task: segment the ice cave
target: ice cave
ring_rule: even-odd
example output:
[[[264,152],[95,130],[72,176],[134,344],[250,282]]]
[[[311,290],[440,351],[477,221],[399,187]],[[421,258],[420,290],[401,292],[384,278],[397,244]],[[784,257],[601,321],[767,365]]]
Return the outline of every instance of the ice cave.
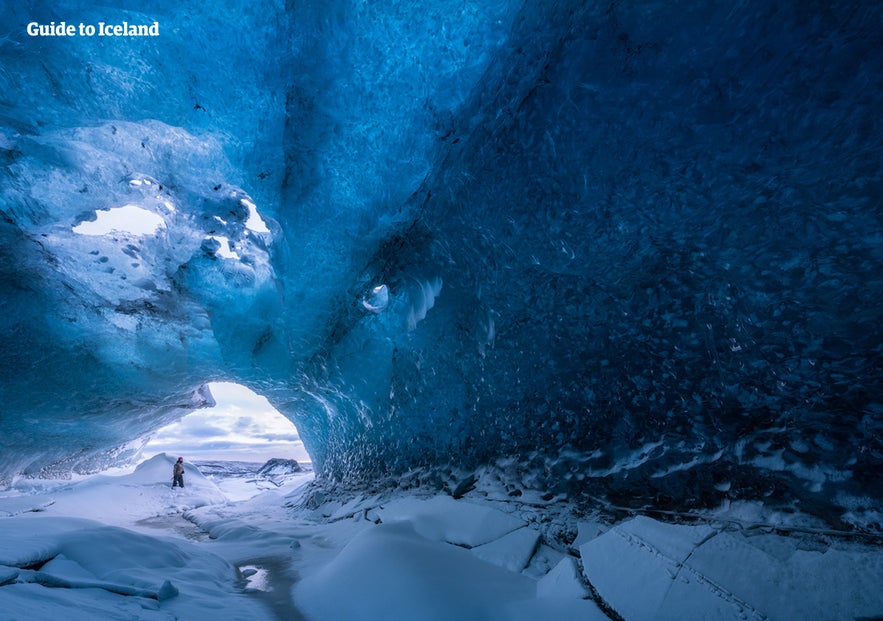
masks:
[[[332,537],[342,551],[294,587],[294,602],[262,602],[267,619],[880,619],[883,611],[883,534],[883,4],[861,0],[679,1],[265,0],[250,2],[31,0],[0,5],[0,488],[0,554],[0,610],[26,610],[30,589],[96,584],[126,605],[89,600],[81,618],[226,619],[182,597],[185,586],[131,586],[76,557],[70,520],[98,519],[96,515],[43,516],[51,560],[25,546],[28,515],[83,504],[36,500],[43,481],[69,481],[137,462],[152,433],[213,402],[209,383],[236,383],[256,392],[296,425],[315,473],[301,501],[280,501],[273,511],[313,511],[328,526],[355,519],[365,531]],[[240,582],[265,570],[222,508],[220,488],[197,470],[196,499],[171,504],[213,539],[237,536],[209,583],[233,566]],[[365,560],[393,547],[489,586],[482,593],[415,582],[393,609],[372,599],[385,575],[412,576],[408,567],[366,578]],[[365,580],[351,610],[331,603],[338,579]],[[719,556],[757,569],[753,580],[715,573]],[[297,534],[275,532],[263,541],[306,556]],[[160,455],[128,475],[139,485],[167,466]],[[750,527],[763,529],[764,545],[739,540]],[[636,599],[625,583],[646,580],[649,596]],[[136,550],[141,544],[116,531],[105,539]],[[589,609],[553,600],[569,588]],[[669,603],[666,570],[686,608]],[[779,599],[757,586],[763,580],[782,586]],[[790,561],[811,548],[826,561]],[[229,618],[262,618],[242,604]],[[516,607],[523,589],[542,594]],[[740,523],[739,537],[719,525]]]

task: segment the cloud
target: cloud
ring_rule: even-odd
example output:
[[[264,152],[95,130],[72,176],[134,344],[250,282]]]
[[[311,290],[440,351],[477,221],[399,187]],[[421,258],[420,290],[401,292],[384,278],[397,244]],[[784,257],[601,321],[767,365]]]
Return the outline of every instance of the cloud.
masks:
[[[254,427],[258,427],[255,422],[253,418],[248,416],[241,416],[237,418],[233,427],[238,430],[244,430],[249,429]]]
[[[296,429],[292,423],[269,405],[266,399],[239,385],[214,383],[209,386],[216,401],[216,407],[191,412],[179,421],[156,432],[142,452],[147,457],[160,452],[171,452],[187,456],[188,460],[212,460],[265,461],[271,457],[286,457],[304,461],[310,461]]]
[[[271,442],[299,442],[301,438],[295,433],[291,434],[265,433],[254,436],[263,440]]]
[[[227,435],[227,430],[224,429],[218,426],[214,426],[207,424],[202,424],[200,425],[195,425],[182,427],[184,432],[191,437],[198,438],[207,438]]]

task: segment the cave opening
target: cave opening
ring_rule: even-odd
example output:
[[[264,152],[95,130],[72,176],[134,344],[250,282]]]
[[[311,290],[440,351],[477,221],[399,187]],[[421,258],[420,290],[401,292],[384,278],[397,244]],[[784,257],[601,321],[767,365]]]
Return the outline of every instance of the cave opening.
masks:
[[[187,461],[222,461],[265,462],[271,459],[295,459],[299,464],[312,463],[312,459],[304,446],[296,426],[271,405],[266,398],[239,384],[227,382],[212,382],[207,385],[215,401],[214,407],[194,410],[177,421],[155,431],[142,450],[142,457],[149,458],[160,453],[183,455]]]

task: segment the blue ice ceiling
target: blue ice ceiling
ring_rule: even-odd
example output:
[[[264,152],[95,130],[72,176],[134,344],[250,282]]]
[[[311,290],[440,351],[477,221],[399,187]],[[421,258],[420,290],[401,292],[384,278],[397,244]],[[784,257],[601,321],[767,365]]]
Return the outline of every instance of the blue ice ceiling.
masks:
[[[791,501],[828,516],[865,508],[883,496],[878,470],[883,464],[883,223],[881,219],[883,136],[883,9],[874,3],[732,2],[369,3],[365,2],[159,3],[149,11],[99,8],[87,2],[6,4],[2,14],[0,90],[0,296],[0,429],[4,472],[90,466],[119,455],[123,445],[211,400],[205,381],[244,382],[296,422],[317,464],[332,477],[358,480],[415,466],[450,463],[470,467],[510,455],[546,485],[660,504],[714,503],[728,497]],[[160,37],[143,39],[29,38],[28,21],[160,23]],[[83,233],[114,212],[147,228]]]

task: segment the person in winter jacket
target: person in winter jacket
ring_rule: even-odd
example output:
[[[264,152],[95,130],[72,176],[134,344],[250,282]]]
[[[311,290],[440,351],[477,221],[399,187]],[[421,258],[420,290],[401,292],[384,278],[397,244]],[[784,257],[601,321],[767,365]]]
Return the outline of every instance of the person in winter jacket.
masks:
[[[179,457],[173,468],[173,478],[172,489],[178,485],[182,488],[184,488],[183,476],[184,472],[183,457]]]

